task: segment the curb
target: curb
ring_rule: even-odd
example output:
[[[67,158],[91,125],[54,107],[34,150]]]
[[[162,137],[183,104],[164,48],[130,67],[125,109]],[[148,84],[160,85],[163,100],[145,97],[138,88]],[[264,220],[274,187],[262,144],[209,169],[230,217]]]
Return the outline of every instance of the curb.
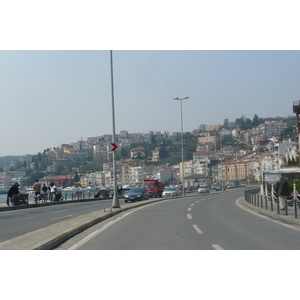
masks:
[[[299,218],[295,218],[294,215],[292,215],[278,214],[277,211],[266,210],[266,209],[255,206],[247,202],[244,198],[245,197],[240,197],[242,198],[237,199],[237,202],[248,209],[249,209],[260,214],[269,218],[273,220],[276,220],[282,223],[293,225],[297,225],[300,226],[300,220]]]

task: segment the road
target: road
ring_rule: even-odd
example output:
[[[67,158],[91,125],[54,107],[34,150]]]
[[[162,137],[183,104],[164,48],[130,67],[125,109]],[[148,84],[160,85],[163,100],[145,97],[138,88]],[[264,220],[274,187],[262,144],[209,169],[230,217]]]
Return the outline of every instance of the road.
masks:
[[[69,249],[94,250],[200,250],[253,250],[280,249],[284,250],[293,249],[300,249],[300,230],[297,226],[288,227],[276,222],[251,213],[237,205],[237,199],[243,196],[243,190],[239,189],[217,194],[200,195],[184,198],[171,199],[145,206],[125,212],[100,223],[79,234],[57,248],[58,250]]]
[[[0,211],[0,242],[7,240],[56,223],[65,220],[72,218],[98,210],[112,207],[112,199],[107,200],[103,200],[87,202],[69,203],[58,205],[31,208],[7,211]],[[124,203],[123,199],[119,199],[120,205]]]

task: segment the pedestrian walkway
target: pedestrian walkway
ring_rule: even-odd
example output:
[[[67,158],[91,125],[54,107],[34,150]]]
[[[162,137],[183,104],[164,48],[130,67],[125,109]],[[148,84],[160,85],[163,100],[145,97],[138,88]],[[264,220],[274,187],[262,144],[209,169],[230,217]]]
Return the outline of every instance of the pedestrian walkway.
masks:
[[[279,208],[279,212],[278,214],[278,209],[277,202],[273,203],[273,212],[271,209],[271,204],[269,200],[268,204],[267,209],[257,205],[253,205],[249,203],[243,197],[239,199],[238,199],[237,203],[250,210],[257,213],[275,220],[288,224],[300,226],[300,208],[297,208],[297,219],[295,216],[295,210],[293,206],[288,206],[287,209],[287,215],[285,210],[280,210]]]

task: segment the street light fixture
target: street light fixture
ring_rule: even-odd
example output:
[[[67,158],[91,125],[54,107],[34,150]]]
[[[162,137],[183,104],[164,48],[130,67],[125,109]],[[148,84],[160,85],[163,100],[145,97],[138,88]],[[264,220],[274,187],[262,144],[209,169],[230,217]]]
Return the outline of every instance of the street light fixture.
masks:
[[[190,97],[186,96],[182,98],[174,97],[173,100],[180,100],[181,116],[181,148],[182,164],[182,177],[183,191],[183,195],[185,194],[184,185],[184,179],[185,173],[184,164],[183,147],[183,122],[182,105],[182,100],[189,99],[189,98]]]

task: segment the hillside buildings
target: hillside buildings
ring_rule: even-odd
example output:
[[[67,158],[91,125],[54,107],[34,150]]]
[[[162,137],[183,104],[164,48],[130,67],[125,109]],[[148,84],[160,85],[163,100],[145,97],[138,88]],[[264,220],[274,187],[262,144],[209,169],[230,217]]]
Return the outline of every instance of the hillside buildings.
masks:
[[[297,144],[291,139],[279,142],[278,138],[283,129],[287,128],[287,124],[281,120],[269,120],[249,130],[241,130],[240,126],[234,125],[224,128],[220,125],[205,125],[201,127],[204,131],[192,134],[197,138],[195,150],[192,154],[192,159],[184,162],[184,170],[181,162],[177,165],[159,164],[162,144],[166,145],[165,140],[178,141],[180,136],[179,132],[173,133],[165,132],[133,133],[123,130],[116,136],[119,153],[128,153],[127,159],[121,159],[120,154],[117,163],[117,186],[141,186],[144,178],[157,178],[167,184],[183,184],[187,186],[201,182],[222,182],[228,184],[232,183],[236,180],[243,182],[258,182],[262,180],[262,171],[278,168],[288,161],[294,159],[297,155]],[[39,180],[48,185],[52,180],[59,187],[64,187],[76,184],[84,188],[89,187],[95,188],[112,186],[114,181],[112,168],[111,135],[104,135],[90,138],[69,145],[64,144],[57,148],[49,149],[38,155],[38,159],[31,162],[23,171],[12,173],[0,172],[0,187],[6,187],[16,180],[22,185],[24,181],[26,168],[35,169],[46,160],[45,172],[50,174]],[[97,164],[102,165],[102,171],[89,171],[88,167]],[[150,151],[143,146],[135,146],[138,144],[142,145],[153,144],[157,145]],[[223,144],[223,139],[232,138],[232,145]],[[69,174],[57,176],[51,175],[59,171]],[[246,149],[242,151],[238,144],[244,145]],[[78,181],[74,177],[74,173],[78,174]],[[81,167],[85,164],[85,170]]]

